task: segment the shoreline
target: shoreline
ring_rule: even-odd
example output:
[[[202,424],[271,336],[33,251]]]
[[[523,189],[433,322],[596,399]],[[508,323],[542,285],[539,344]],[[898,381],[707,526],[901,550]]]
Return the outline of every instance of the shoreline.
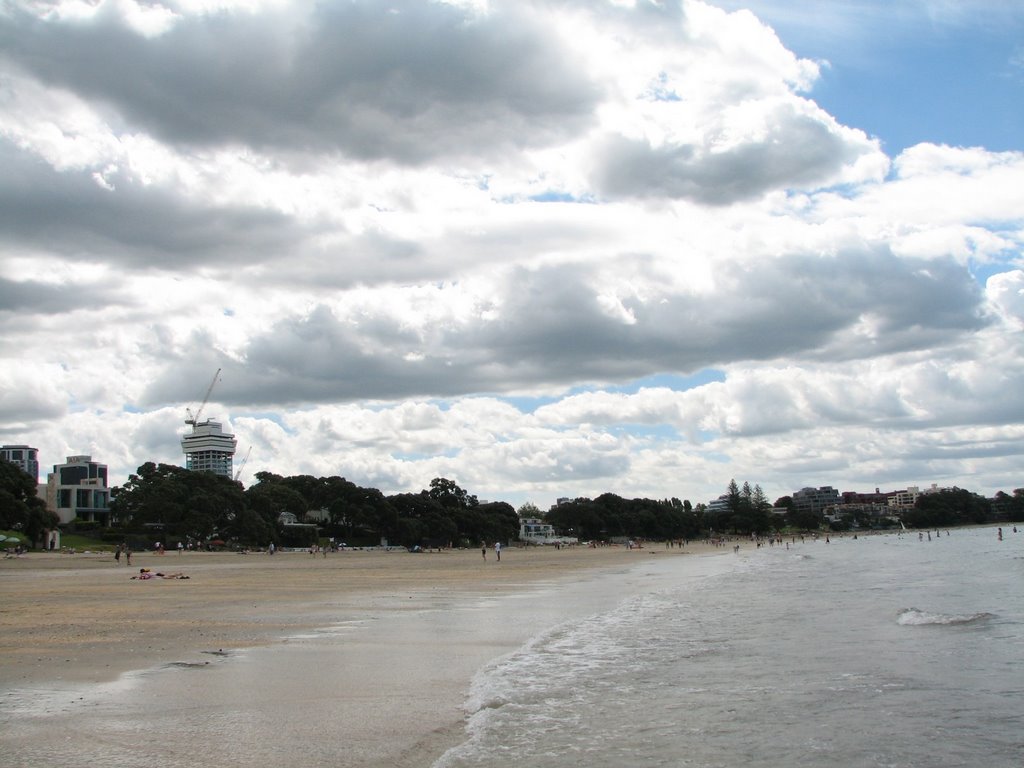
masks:
[[[343,724],[336,735],[309,734],[328,765],[343,749],[347,766],[427,767],[465,737],[466,700],[474,676],[487,665],[562,622],[603,610],[658,581],[657,572],[640,566],[733,553],[702,541],[683,548],[505,548],[499,564],[490,550],[485,563],[477,549],[414,554],[403,551],[349,551],[322,556],[299,553],[241,555],[205,553],[134,555],[132,569],[114,564],[111,555],[44,555],[0,562],[0,582],[6,599],[0,612],[0,631],[8,641],[0,650],[0,690],[6,695],[5,746],[30,762],[44,734],[60,726],[70,744],[92,745],[98,732],[133,721],[139,731],[164,730],[184,711],[202,710],[210,722],[230,721],[241,713],[253,740],[239,751],[206,755],[204,765],[229,765],[288,759],[271,741],[280,728],[307,729],[306,718]],[[188,573],[187,580],[130,580],[139,567]],[[147,746],[155,764],[168,768],[178,763],[155,743]],[[97,756],[117,755],[115,743],[96,743]],[[72,711],[80,713],[72,722],[53,719]],[[131,752],[135,765],[148,765],[144,755]]]
[[[723,553],[722,549],[698,541],[683,549],[569,548],[534,547],[505,549],[500,564],[491,550],[485,563],[477,549],[412,554],[402,550],[357,550],[313,556],[306,553],[251,554],[221,553],[135,553],[132,567],[115,563],[110,553],[36,553],[0,561],[0,584],[4,596],[0,610],[0,633],[7,640],[0,648],[0,687],[56,682],[110,682],[122,674],[201,653],[269,645],[297,632],[316,630],[341,615],[350,617],[363,611],[381,611],[387,601],[425,600],[438,593],[456,590],[495,595],[550,581],[626,566],[646,557]],[[131,580],[142,567],[165,573],[184,572],[188,580]]]

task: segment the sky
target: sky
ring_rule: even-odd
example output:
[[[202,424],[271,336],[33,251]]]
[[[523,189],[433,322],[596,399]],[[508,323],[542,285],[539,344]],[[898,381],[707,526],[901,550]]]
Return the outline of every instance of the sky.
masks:
[[[256,473],[335,475],[390,493],[418,491],[445,476],[481,499],[549,507],[558,498],[613,494],[706,502],[725,492],[730,480],[760,485],[771,500],[810,485],[858,491],[957,486],[988,495],[1024,486],[1024,5],[1008,0],[823,0],[819,3],[641,0],[354,0],[326,3],[255,0],[6,1],[0,13],[0,443],[37,446],[43,468],[80,453],[107,464],[114,486],[147,461],[183,464],[184,419],[215,383],[203,413],[237,436],[241,483],[250,486]]]

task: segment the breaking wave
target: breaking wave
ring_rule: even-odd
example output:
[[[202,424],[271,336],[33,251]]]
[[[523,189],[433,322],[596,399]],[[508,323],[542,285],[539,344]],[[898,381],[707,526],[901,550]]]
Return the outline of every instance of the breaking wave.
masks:
[[[923,611],[913,608],[900,609],[897,615],[897,623],[905,626],[928,625],[957,625],[977,623],[986,621],[994,617],[994,614],[987,612],[981,612],[970,614],[940,614]]]

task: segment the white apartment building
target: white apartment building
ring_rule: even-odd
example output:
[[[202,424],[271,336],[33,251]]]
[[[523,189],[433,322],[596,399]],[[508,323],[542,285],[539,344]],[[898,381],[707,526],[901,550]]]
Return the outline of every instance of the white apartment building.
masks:
[[[921,494],[918,486],[911,486],[906,489],[894,492],[888,497],[888,503],[890,507],[902,508],[905,507],[913,507],[917,499]]]
[[[53,472],[48,474],[46,488],[46,501],[48,509],[57,513],[61,524],[66,524],[75,519],[105,523],[109,521],[109,494],[107,465],[92,461],[89,455],[68,456],[64,464],[54,465]]]
[[[554,526],[544,523],[541,519],[531,518],[523,518],[520,522],[520,540],[529,542],[542,543],[555,538]]]

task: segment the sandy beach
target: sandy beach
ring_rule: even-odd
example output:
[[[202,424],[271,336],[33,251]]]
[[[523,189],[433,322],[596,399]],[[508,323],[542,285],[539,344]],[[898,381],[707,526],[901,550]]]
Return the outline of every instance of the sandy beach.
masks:
[[[77,711],[71,701],[93,702],[96,712],[115,713],[118,702],[102,698],[105,687],[132,678],[130,701],[145,701],[146,716],[165,717],[196,697],[195,678],[166,672],[208,668],[202,696],[207,716],[246,710],[249,725],[266,717],[269,733],[282,717],[298,728],[293,712],[312,702],[344,726],[345,761],[331,762],[339,744],[315,730],[308,739],[325,751],[321,764],[427,766],[461,736],[465,698],[474,672],[487,662],[514,650],[539,630],[613,601],[636,564],[724,550],[697,543],[682,550],[656,545],[634,551],[623,547],[506,549],[499,564],[492,549],[484,562],[479,550],[413,554],[402,551],[348,551],[327,554],[137,553],[131,568],[115,563],[111,554],[36,554],[0,561],[0,689],[24,716],[0,741],[27,764],[36,757],[32,745],[50,717]],[[201,764],[244,764],[254,758],[274,760],[266,745],[253,753],[237,747]],[[189,579],[133,581],[141,566],[164,573],[183,572]],[[613,580],[570,596],[573,586],[603,578]],[[230,663],[244,654],[259,661],[253,669]],[[80,721],[84,739],[95,730],[97,722],[86,717]],[[163,749],[158,764],[175,765]]]

